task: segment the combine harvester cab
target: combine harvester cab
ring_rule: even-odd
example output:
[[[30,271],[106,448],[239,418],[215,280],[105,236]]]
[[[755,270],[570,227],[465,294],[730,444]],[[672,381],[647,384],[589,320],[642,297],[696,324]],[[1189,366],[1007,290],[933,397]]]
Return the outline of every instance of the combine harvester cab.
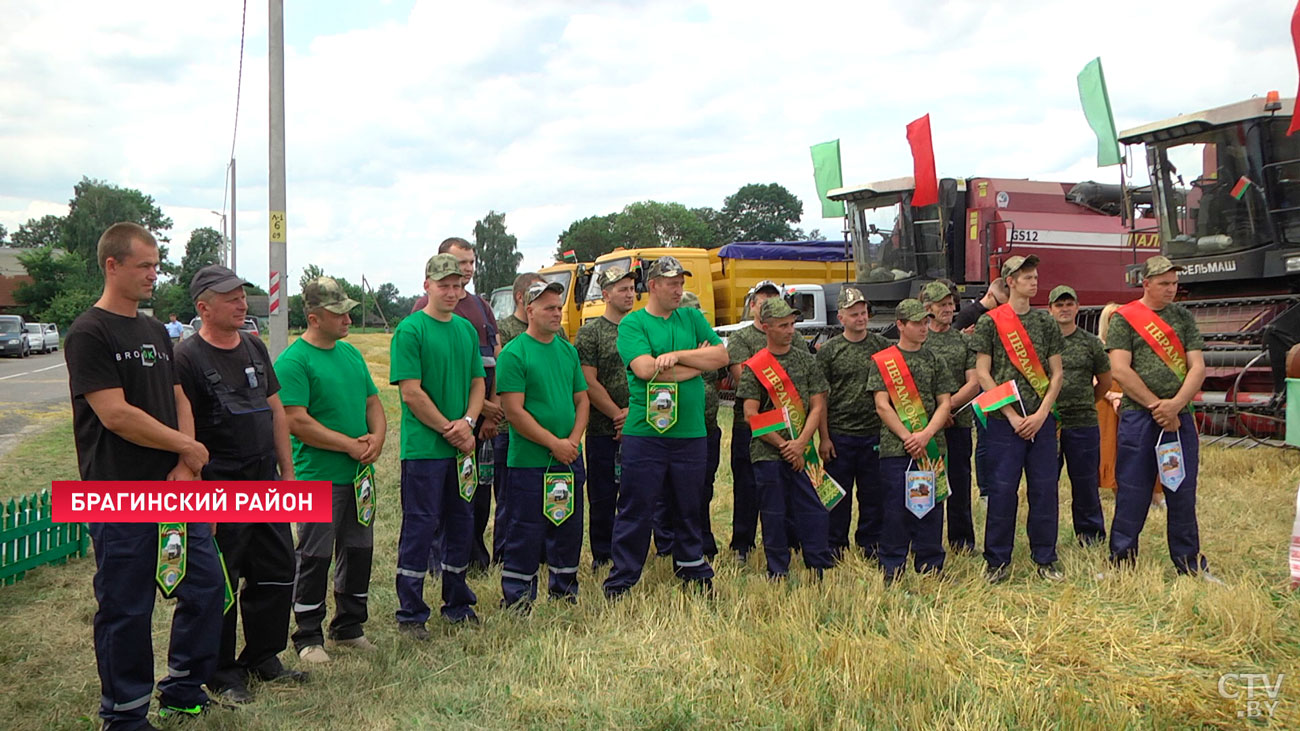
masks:
[[[711,269],[710,252],[704,248],[682,247],[656,247],[652,248],[618,249],[598,257],[588,270],[583,289],[578,295],[578,302],[581,308],[581,323],[603,316],[605,309],[599,279],[601,274],[607,269],[615,267],[636,272],[636,297],[633,310],[645,308],[647,294],[644,278],[645,271],[662,256],[670,255],[678,259],[684,268],[691,272],[691,276],[685,278],[685,291],[693,292],[700,298],[701,308],[710,324],[715,324],[714,319],[715,306],[710,274]]]
[[[1086,183],[1078,184],[995,178],[940,179],[938,205],[913,207],[914,179],[905,177],[857,187],[846,187],[830,191],[827,197],[846,203],[846,225],[856,266],[856,281],[886,321],[898,300],[917,296],[925,283],[942,277],[953,280],[964,299],[979,298],[1009,256],[1039,255],[1040,288],[1034,304],[1045,305],[1048,292],[1057,284],[1070,284],[1078,293],[1083,305],[1097,305],[1131,296],[1125,284],[1125,270],[1158,252],[1155,242],[1133,238],[1121,217],[1120,187]]]
[[[1119,140],[1126,145],[1144,145],[1150,185],[1129,189],[1125,204],[1132,237],[1157,241],[1164,255],[1185,268],[1180,277],[1180,302],[1192,311],[1206,339],[1207,378],[1197,400],[1198,422],[1204,435],[1273,438],[1282,436],[1285,355],[1300,338],[1300,138],[1285,135],[1296,103],[1273,92],[1264,97],[1164,120],[1123,132]],[[1130,286],[1139,286],[1136,266],[1128,274]]]

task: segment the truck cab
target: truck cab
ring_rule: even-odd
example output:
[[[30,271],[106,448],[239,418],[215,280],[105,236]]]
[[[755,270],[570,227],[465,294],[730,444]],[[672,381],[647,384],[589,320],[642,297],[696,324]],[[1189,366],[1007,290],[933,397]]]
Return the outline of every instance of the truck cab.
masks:
[[[586,290],[591,279],[592,265],[588,263],[559,262],[551,266],[539,270],[538,273],[549,282],[558,282],[563,286],[564,310],[562,318],[563,329],[570,341],[573,339],[581,322],[581,312],[582,298],[580,294]],[[513,311],[513,295],[511,294],[511,311]]]
[[[618,249],[597,258],[590,272],[581,305],[583,322],[603,316],[605,308],[598,276],[607,269],[615,266],[638,272],[636,279],[636,296],[633,311],[646,307],[647,290],[643,275],[650,265],[661,256],[674,256],[692,275],[685,278],[685,290],[693,292],[699,297],[703,313],[711,325],[716,324],[714,295],[711,274],[711,257],[709,251],[701,248],[679,247],[657,247],[634,249]]]

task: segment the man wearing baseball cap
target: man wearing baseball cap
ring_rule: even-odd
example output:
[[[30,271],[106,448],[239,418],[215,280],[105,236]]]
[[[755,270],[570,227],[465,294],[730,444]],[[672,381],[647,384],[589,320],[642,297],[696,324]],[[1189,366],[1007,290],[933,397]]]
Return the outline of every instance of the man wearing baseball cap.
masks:
[[[594,568],[612,562],[611,541],[621,475],[616,468],[622,430],[627,417],[629,395],[626,368],[618,351],[617,341],[620,324],[635,304],[635,272],[620,265],[609,265],[597,274],[605,308],[603,316],[586,321],[577,331],[574,342],[587,385],[590,404],[586,441],[586,459],[589,533]]]
[[[474,431],[483,406],[485,372],[476,331],[469,321],[453,313],[463,293],[464,279],[456,257],[446,252],[428,259],[424,287],[429,299],[425,308],[403,319],[396,328],[391,343],[390,383],[399,386],[402,400],[401,450],[402,527],[398,547],[396,586],[399,606],[396,616],[400,632],[415,640],[427,640],[430,636],[425,625],[431,613],[423,598],[424,576],[432,568],[442,570],[442,617],[452,623],[478,620],[473,608],[477,599],[466,583],[474,525],[473,501],[478,481],[473,473]],[[442,535],[442,558],[439,568],[430,566],[430,553],[438,536]]]
[[[318,277],[303,286],[302,297],[308,329],[282,352],[274,363],[292,439],[296,476],[302,480],[326,480],[332,483],[332,522],[299,524],[294,587],[294,614],[297,628],[291,638],[301,659],[313,663],[329,662],[323,629],[331,559],[337,557],[334,573],[335,616],[329,627],[329,639],[339,648],[372,650],[376,647],[364,636],[373,553],[374,483],[373,465],[382,452],[388,423],[365,359],[357,349],[345,341],[351,321],[349,312],[358,306],[332,277]]]
[[[202,471],[202,480],[295,480],[295,473],[287,419],[279,394],[280,386],[268,352],[262,340],[241,330],[247,313],[246,282],[226,267],[212,264],[197,271],[189,287],[203,325],[196,335],[176,345],[175,354],[180,381],[193,407],[197,439],[207,447],[212,458]],[[252,700],[247,683],[251,676],[263,680],[304,680],[307,674],[285,669],[277,655],[287,647],[294,575],[294,548],[289,523],[218,523],[215,539],[224,559],[231,586],[238,596],[239,610],[233,608],[224,615],[217,671],[207,685],[225,700],[241,704]],[[237,619],[241,614],[245,646],[236,658]]]
[[[820,425],[819,455],[827,471],[847,493],[831,510],[829,518],[829,546],[833,559],[839,561],[850,542],[849,530],[852,522],[855,484],[858,507],[858,523],[852,539],[869,560],[877,558],[882,521],[882,488],[879,467],[879,447],[880,423],[872,395],[867,386],[872,366],[871,356],[891,345],[885,338],[868,330],[869,303],[860,289],[848,285],[841,287],[837,298],[838,318],[845,331],[828,340],[817,352],[816,359],[829,386],[827,416]]]
[[[744,363],[745,369],[735,394],[746,421],[782,409],[786,427],[752,438],[750,448],[760,509],[767,576],[777,580],[788,576],[792,538],[799,542],[806,567],[818,578],[833,564],[828,544],[829,512],[805,471],[805,453],[825,415],[828,386],[822,369],[805,347],[791,347],[797,336],[794,325],[802,314],[778,296],[765,301],[759,312],[767,345]],[[793,526],[794,536],[787,536],[787,523]],[[772,384],[773,373],[781,384]]]
[[[536,599],[539,563],[543,556],[549,573],[548,596],[576,601],[582,540],[584,471],[581,456],[581,441],[588,422],[588,389],[575,347],[555,334],[562,328],[564,286],[557,282],[534,282],[525,293],[529,329],[504,347],[498,365],[499,391],[510,425],[509,477],[503,500],[507,516],[502,568],[503,606],[525,609]]]
[[[679,307],[686,276],[691,275],[674,256],[663,256],[650,265],[645,275],[648,293],[646,308],[628,314],[619,325],[618,350],[628,370],[629,410],[623,429],[622,461],[624,473],[631,477],[620,489],[612,539],[613,568],[603,587],[607,596],[615,598],[625,593],[640,580],[649,544],[656,506],[665,495],[672,520],[672,551],[676,575],[686,582],[710,589],[713,570],[703,552],[700,484],[706,461],[703,372],[726,366],[728,353],[699,310]]]
[[[1063,341],[1059,327],[1048,312],[1030,307],[1038,288],[1037,255],[1009,257],[1000,271],[1010,290],[1010,301],[979,317],[971,343],[977,354],[976,369],[981,387],[988,392],[1009,381],[1015,381],[1019,400],[987,414],[986,439],[994,459],[989,484],[985,538],[986,579],[993,585],[1009,579],[1022,472],[1027,485],[1028,511],[1027,528],[1031,557],[1041,578],[1056,581],[1064,578],[1057,563],[1058,481],[1055,403],[1063,383],[1062,351]]]
[[[950,368],[936,352],[922,348],[928,338],[930,311],[917,299],[904,299],[896,306],[895,316],[900,336],[899,343],[874,354],[869,384],[882,423],[880,453],[881,472],[884,485],[884,517],[879,556],[886,586],[896,583],[906,569],[906,560],[910,549],[917,573],[939,573],[944,566],[943,531],[943,512],[937,504],[945,469],[944,426],[947,422],[956,385]]]
[[[947,471],[950,494],[945,503],[949,549],[956,553],[973,553],[976,545],[971,508],[971,432],[973,417],[969,410],[962,410],[980,391],[976,373],[976,355],[969,345],[969,337],[952,326],[955,310],[955,293],[946,279],[929,282],[923,289],[920,299],[931,316],[928,321],[928,331],[923,348],[936,354],[947,368],[955,387],[950,404],[951,422],[943,428],[944,440],[947,451]]]
[[[1169,554],[1179,574],[1199,575],[1209,582],[1222,583],[1208,571],[1208,562],[1200,552],[1196,499],[1199,456],[1198,436],[1189,405],[1204,380],[1203,338],[1189,310],[1175,303],[1180,268],[1163,256],[1153,256],[1144,263],[1141,298],[1119,308],[1109,324],[1106,341],[1113,376],[1125,393],[1121,402],[1116,473],[1117,491],[1110,541],[1111,561],[1128,564],[1136,560],[1138,542],[1150,505],[1151,484],[1159,478],[1166,496]]]
[[[733,422],[730,459],[733,485],[733,531],[730,547],[735,553],[737,560],[744,563],[755,546],[758,528],[758,506],[750,450],[752,435],[748,424],[739,409],[733,409]],[[763,280],[754,285],[747,294],[749,325],[730,333],[726,346],[729,358],[728,374],[733,387],[739,383],[742,373],[742,364],[766,345],[766,337],[761,328],[759,311],[765,300],[780,296],[780,286],[770,280]]]
[[[1049,294],[1049,311],[1059,326],[1064,342],[1062,354],[1064,381],[1057,403],[1060,420],[1060,456],[1058,460],[1058,481],[1060,467],[1067,467],[1071,488],[1071,511],[1075,536],[1081,545],[1099,544],[1105,540],[1105,527],[1099,493],[1100,441],[1096,402],[1104,398],[1111,385],[1111,367],[1100,338],[1079,327],[1076,322],[1079,305],[1076,291],[1068,285],[1057,285]]]

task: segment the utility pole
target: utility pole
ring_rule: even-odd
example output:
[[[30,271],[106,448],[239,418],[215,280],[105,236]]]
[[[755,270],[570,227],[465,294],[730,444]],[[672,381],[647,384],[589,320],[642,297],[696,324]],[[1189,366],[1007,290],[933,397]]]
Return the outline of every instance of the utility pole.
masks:
[[[233,271],[237,271],[236,262],[236,213],[237,209],[236,200],[235,160],[232,156],[230,163],[230,209],[229,220],[230,224],[229,245],[229,268]]]
[[[270,356],[274,360],[287,346],[287,237],[285,161],[284,62],[284,35],[283,0],[269,0],[268,54],[269,58],[269,301]]]

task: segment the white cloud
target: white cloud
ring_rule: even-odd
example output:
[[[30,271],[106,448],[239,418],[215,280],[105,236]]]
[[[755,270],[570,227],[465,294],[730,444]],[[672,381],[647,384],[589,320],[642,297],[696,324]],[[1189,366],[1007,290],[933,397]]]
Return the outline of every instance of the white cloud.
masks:
[[[685,2],[608,3],[491,1],[458,5],[422,0],[395,21],[393,6],[369,26],[341,29],[291,45],[286,57],[290,282],[307,263],[414,292],[420,264],[446,235],[466,235],[488,210],[504,211],[530,268],[546,263],[567,223],[648,198],[714,206],[746,182],[781,182],[805,202],[805,228],[838,229],[818,216],[807,146],[836,137],[842,140],[846,184],[906,175],[912,167],[903,128],[909,120],[930,112],[940,175],[1116,180],[1118,172],[1093,165],[1095,142],[1078,108],[1075,75],[1092,56],[1102,56],[1120,128],[1295,86],[1295,67],[1287,27],[1292,5],[1278,0],[1231,8],[1209,0],[1153,3],[1030,1],[920,3],[894,8],[872,3]],[[141,189],[156,198],[177,224],[172,234],[177,259],[192,227],[217,224],[231,133],[239,39],[239,6],[231,4],[53,2],[10,3],[0,35],[0,222],[12,230],[33,215],[61,211],[82,174]],[[240,272],[260,283],[266,282],[267,77],[266,16],[250,7],[238,141]],[[331,4],[289,1],[285,24],[316,22]]]

